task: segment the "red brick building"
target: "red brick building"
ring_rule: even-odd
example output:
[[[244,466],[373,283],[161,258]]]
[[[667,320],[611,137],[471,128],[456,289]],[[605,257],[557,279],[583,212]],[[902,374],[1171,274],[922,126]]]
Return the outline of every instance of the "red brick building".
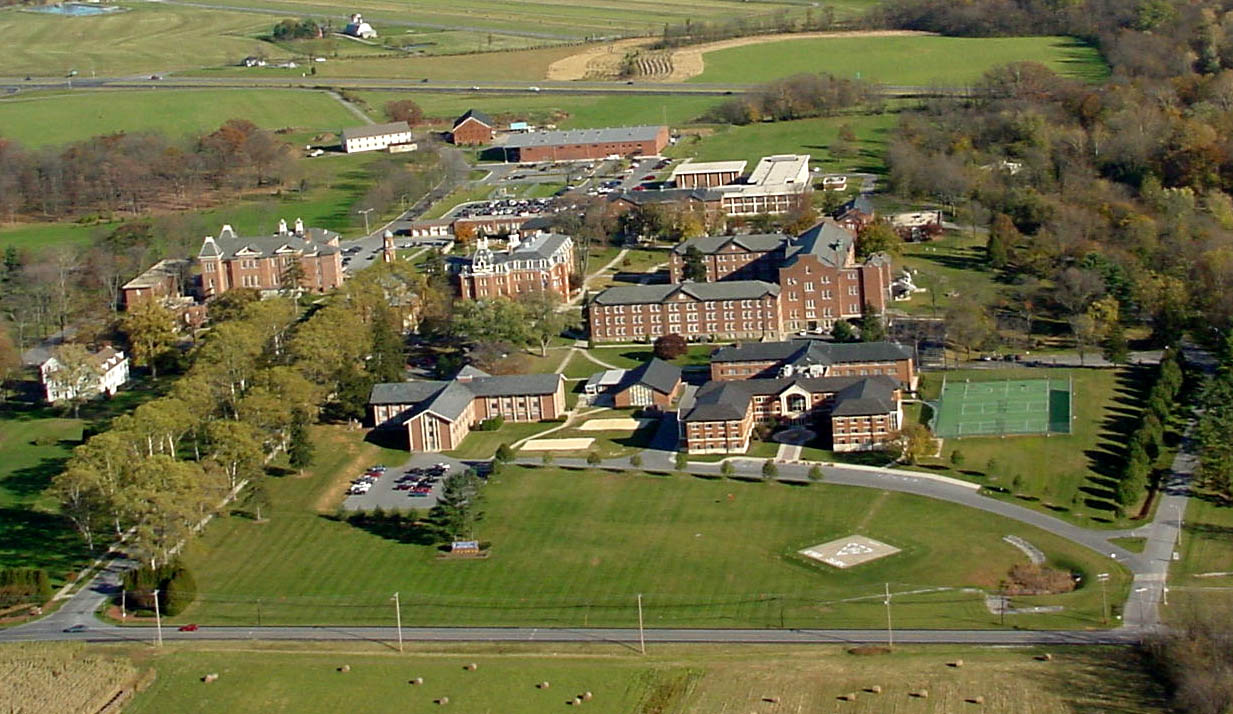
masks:
[[[792,377],[707,383],[698,391],[694,405],[680,417],[683,449],[689,453],[742,453],[747,451],[754,424],[803,424],[816,428],[835,451],[858,451],[879,448],[897,437],[903,421],[899,383],[886,376],[865,377]]]
[[[455,145],[466,146],[484,145],[492,143],[495,137],[495,123],[487,114],[471,109],[456,119],[453,125],[451,133],[451,140]]]
[[[305,228],[301,220],[297,219],[293,230],[288,230],[286,221],[280,220],[277,232],[272,235],[249,237],[241,237],[228,225],[223,226],[217,239],[207,236],[194,262],[200,269],[200,293],[203,298],[215,297],[233,288],[247,287],[269,294],[285,289],[288,271],[299,265],[299,289],[321,294],[340,286],[344,280],[338,233],[318,228]]]
[[[184,259],[166,259],[160,261],[121,287],[121,297],[124,308],[129,309],[147,301],[174,299],[183,294],[183,284],[187,280],[191,266],[191,261]]]
[[[616,408],[649,407],[663,411],[669,409],[683,389],[680,368],[654,357],[636,369],[626,370],[622,378],[611,390],[613,404]]]
[[[649,341],[664,335],[678,334],[688,339],[725,339],[780,340],[783,334],[783,320],[779,286],[769,283],[754,280],[672,285],[645,285],[612,287],[598,294],[586,307],[592,341],[601,342]]]
[[[677,166],[672,173],[671,179],[677,188],[708,188],[729,185],[735,183],[741,179],[747,165],[746,161],[695,162],[687,161]]]
[[[496,297],[514,298],[521,294],[541,290],[556,292],[566,301],[570,296],[569,277],[574,268],[574,253],[573,240],[568,236],[544,233],[535,235],[525,241],[511,235],[506,251],[492,251],[487,238],[480,238],[474,253],[456,266],[460,294],[463,299],[480,299]]]
[[[600,159],[610,156],[657,156],[669,143],[669,131],[667,126],[636,126],[632,127],[535,132],[510,136],[503,148],[506,162],[526,162]]]
[[[408,447],[412,452],[431,452],[457,449],[473,427],[483,420],[499,416],[510,422],[532,422],[555,419],[565,413],[564,378],[558,374],[492,376],[468,365],[451,381],[415,381],[374,385],[369,402],[375,427],[385,429],[402,429],[406,431]]]
[[[857,377],[880,375],[890,377],[911,390],[916,390],[917,375],[911,351],[893,342],[833,343],[810,339],[800,339],[784,342],[770,342],[739,344],[722,347],[715,351],[710,360],[710,378],[715,381],[739,381],[751,379],[793,376],[822,377],[852,376]]]

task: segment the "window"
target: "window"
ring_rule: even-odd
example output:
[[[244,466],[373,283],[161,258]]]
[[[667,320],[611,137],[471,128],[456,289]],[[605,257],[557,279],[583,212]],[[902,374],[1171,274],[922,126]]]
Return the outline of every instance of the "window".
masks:
[[[848,293],[851,297],[858,294],[858,286],[853,285],[848,287]]]
[[[810,282],[806,282],[804,286],[804,290],[807,292],[811,292],[814,291],[814,283]]]

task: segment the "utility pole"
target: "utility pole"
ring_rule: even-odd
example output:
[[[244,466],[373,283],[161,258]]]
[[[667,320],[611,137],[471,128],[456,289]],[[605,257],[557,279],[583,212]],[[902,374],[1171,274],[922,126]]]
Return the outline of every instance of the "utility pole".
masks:
[[[641,654],[645,655],[646,653],[645,647],[644,628],[642,602],[642,595],[640,592],[637,596],[639,632],[640,648]]]
[[[1106,586],[1105,584],[1109,577],[1109,573],[1100,573],[1096,576],[1101,585],[1102,603],[1102,624],[1108,624],[1108,607],[1106,591]]]
[[[396,619],[398,638],[398,648],[400,653],[404,652],[403,645],[403,641],[401,625],[401,614],[399,593],[395,592],[392,599],[394,599],[396,611]]]
[[[163,644],[161,625],[161,614],[159,604],[159,590],[155,589],[154,592],[154,604],[156,615],[157,647],[161,647]]]
[[[370,232],[369,227],[369,214],[375,209],[371,208],[359,210],[356,212],[364,216],[365,226],[365,236],[367,237]]]
[[[891,595],[889,589],[889,583],[885,583],[885,596],[884,603],[886,608],[887,622],[888,648],[893,648],[893,633],[891,607]]]
[[[126,590],[122,588],[122,620],[126,620]]]

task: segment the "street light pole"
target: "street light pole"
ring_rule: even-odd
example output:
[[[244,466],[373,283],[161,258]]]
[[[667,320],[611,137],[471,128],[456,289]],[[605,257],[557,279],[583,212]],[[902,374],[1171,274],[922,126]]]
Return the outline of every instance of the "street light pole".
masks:
[[[885,598],[884,603],[886,608],[887,622],[888,648],[893,648],[893,632],[891,606],[891,595],[889,589],[889,583],[885,583]]]
[[[163,644],[163,640],[161,626],[161,614],[159,604],[159,590],[155,589],[154,592],[154,604],[156,616],[157,646],[161,647]]]
[[[1106,586],[1105,584],[1109,577],[1109,573],[1100,573],[1096,576],[1101,585],[1102,601],[1102,624],[1108,624],[1108,608],[1106,590]]]
[[[365,226],[365,233],[366,237],[370,232],[369,225],[369,213],[373,211],[373,208],[369,208],[365,209],[361,209],[356,212],[364,216]]]
[[[404,651],[403,646],[403,639],[401,625],[401,614],[399,593],[395,592],[393,596],[396,609],[396,618],[398,638],[398,646],[400,654]]]
[[[642,595],[640,592],[637,596],[639,631],[640,648],[641,654],[646,655],[645,645],[642,600]]]

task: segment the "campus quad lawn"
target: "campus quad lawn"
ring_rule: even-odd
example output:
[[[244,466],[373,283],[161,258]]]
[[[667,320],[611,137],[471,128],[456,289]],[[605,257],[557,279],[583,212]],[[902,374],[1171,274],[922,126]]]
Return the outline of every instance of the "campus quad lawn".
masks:
[[[262,89],[207,89],[203,90],[115,91],[38,95],[0,100],[0,135],[28,146],[56,145],[117,132],[137,133],[147,131],[161,132],[174,139],[213,131],[229,119],[244,119],[271,130],[294,126],[317,132],[336,132],[344,127],[362,124],[362,120],[331,95],[322,91]]]
[[[92,651],[130,655],[141,664],[158,670],[154,683],[129,704],[128,712],[230,712],[293,713],[312,711],[417,712],[437,708],[431,700],[449,695],[450,705],[472,714],[534,714],[566,708],[567,699],[586,690],[595,694],[584,710],[625,714],[654,711],[693,714],[770,710],[762,697],[778,696],[780,711],[885,713],[889,702],[903,702],[902,711],[944,714],[979,708],[963,700],[983,695],[987,710],[1005,714],[1071,714],[1078,711],[1164,714],[1163,696],[1141,660],[1123,648],[981,648],[950,646],[897,646],[892,654],[856,656],[842,646],[783,646],[649,645],[646,656],[617,644],[407,644],[405,654],[396,653],[385,643],[172,643],[159,650],[129,646],[93,646]],[[218,686],[200,683],[203,672],[219,673]],[[862,691],[855,703],[837,702],[838,694]],[[909,690],[929,689],[929,699],[909,699]],[[881,697],[862,692],[874,683],[884,687]],[[352,668],[346,675],[336,671],[344,662]],[[962,668],[944,666],[958,659],[965,661]],[[413,677],[423,677],[424,685],[410,686]],[[462,668],[473,661],[478,667],[473,673]],[[535,688],[540,681],[549,681],[549,690]],[[1036,659],[1047,651],[1053,660]]]
[[[526,120],[538,125],[553,124],[562,129],[607,127],[667,123],[674,127],[694,121],[722,100],[716,97],[641,95],[571,95],[567,97],[549,94],[491,94],[358,92],[368,105],[368,112],[377,120],[384,121],[384,107],[387,102],[408,99],[418,104],[429,118],[450,123],[470,108],[480,108],[501,124],[499,117],[509,116],[514,120]]]
[[[683,137],[677,145],[664,151],[666,155],[681,158],[690,157],[697,161],[747,160],[751,169],[761,157],[777,154],[806,154],[812,157],[811,165],[828,172],[847,171],[884,172],[885,140],[898,121],[895,114],[857,114],[725,127],[702,128],[699,135]],[[843,125],[849,125],[856,136],[855,155],[837,158],[830,151]]]
[[[718,50],[704,54],[705,71],[689,81],[718,83],[739,82],[757,83],[801,73],[827,73],[840,77],[896,85],[965,85],[977,81],[990,69],[1013,62],[1028,61],[1041,63],[1061,75],[1096,81],[1107,77],[1107,69],[1096,49],[1071,38],[1042,36],[1037,37],[963,38],[932,36],[907,37],[799,39]]]
[[[71,17],[19,11],[15,8],[0,11],[0,32],[5,38],[5,74],[62,77],[75,68],[80,77],[146,75],[205,65],[237,63],[246,56],[267,53],[272,46],[256,38],[258,34],[269,31],[282,17],[256,13],[194,8],[158,3],[127,4],[128,11],[91,16]],[[57,130],[57,124],[49,121],[46,126],[50,130]]]
[[[486,487],[485,516],[475,536],[492,544],[489,559],[467,560],[438,559],[436,547],[413,524],[351,525],[333,515],[345,483],[361,465],[377,460],[395,464],[396,454],[375,455],[375,447],[354,444],[355,434],[339,429],[317,429],[318,453],[332,455],[301,478],[274,479],[269,488],[275,506],[267,523],[236,516],[217,519],[185,554],[199,585],[199,599],[179,617],[184,622],[241,625],[255,623],[259,607],[263,624],[388,623],[390,593],[401,592],[404,624],[464,625],[628,625],[636,621],[635,595],[643,592],[646,622],[653,626],[882,626],[885,615],[879,594],[887,581],[896,593],[895,621],[905,627],[994,627],[998,624],[976,592],[908,592],[940,587],[996,587],[1010,566],[1024,557],[1001,538],[1016,533],[1044,550],[1056,564],[1086,573],[1114,571],[1114,595],[1125,590],[1125,575],[1116,564],[1029,526],[949,504],[869,489],[756,483],[545,468],[511,467]],[[863,533],[903,549],[903,553],[847,571],[835,571],[798,558],[796,550],[855,532]],[[1085,627],[1099,625],[1099,593],[1086,589],[1058,597],[1024,598],[1022,602],[1060,604],[1067,609],[1056,615],[1016,617],[1016,626]]]
[[[1144,375],[1131,368],[1109,369],[1012,368],[991,370],[955,370],[923,373],[921,387],[924,399],[936,400],[944,374],[947,382],[1016,379],[1064,379],[1072,375],[1073,434],[1068,435],[1038,436],[978,437],[945,440],[940,459],[924,459],[920,465],[922,469],[1015,491],[1025,498],[1014,498],[1021,505],[1036,508],[1082,525],[1109,526],[1113,516],[1112,488],[1114,483],[1106,474],[1116,473],[1129,432],[1134,429],[1141,404]],[[963,452],[963,465],[956,468],[949,459],[955,450]],[[990,458],[996,460],[996,471],[987,474]],[[1079,506],[1072,503],[1077,492],[1083,500]],[[1133,525],[1130,521],[1118,521],[1118,527]],[[1017,488],[1013,486],[1016,477],[1022,481]]]
[[[535,422],[527,423],[507,422],[495,431],[480,431],[473,429],[463,441],[460,448],[446,453],[457,458],[468,459],[489,459],[493,457],[498,447],[503,443],[510,444],[560,425],[560,422]],[[549,436],[555,437],[555,433]]]

